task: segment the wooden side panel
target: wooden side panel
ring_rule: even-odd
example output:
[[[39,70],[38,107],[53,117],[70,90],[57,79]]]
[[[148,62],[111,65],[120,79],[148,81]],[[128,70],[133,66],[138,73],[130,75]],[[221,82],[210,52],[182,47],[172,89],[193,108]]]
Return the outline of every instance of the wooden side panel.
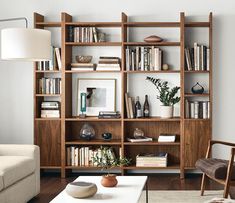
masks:
[[[185,121],[184,133],[185,139],[185,167],[194,168],[195,166],[196,161],[200,158],[204,158],[206,154],[207,147],[208,141],[210,138],[210,121],[208,120],[202,121],[198,121],[194,120],[196,121]]]
[[[45,167],[46,166],[61,166],[61,137],[60,139],[61,128],[60,121],[55,121],[52,120],[48,121],[36,121],[35,124],[35,131],[37,139],[35,144],[37,144],[40,148],[40,152],[41,166]]]

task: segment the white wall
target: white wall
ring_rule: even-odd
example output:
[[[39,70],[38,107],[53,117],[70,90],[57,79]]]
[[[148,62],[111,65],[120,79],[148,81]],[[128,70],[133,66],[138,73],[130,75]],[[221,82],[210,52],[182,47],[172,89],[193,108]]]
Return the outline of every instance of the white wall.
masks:
[[[134,20],[141,20],[146,21],[157,20],[174,21],[178,20],[180,11],[184,11],[186,15],[206,17],[211,10],[214,15],[214,103],[213,122],[213,138],[218,139],[235,142],[235,135],[234,115],[235,111],[233,107],[235,98],[234,84],[235,66],[234,54],[235,18],[234,9],[235,11],[235,1],[231,0],[180,0],[176,1],[168,0],[150,0],[146,1],[140,0],[101,0],[97,1],[91,0],[72,0],[68,1],[62,0],[33,0],[23,0],[19,1],[13,0],[1,0],[0,5],[0,19],[4,18],[24,16],[28,18],[32,26],[33,18],[33,12],[35,11],[45,15],[50,20],[60,20],[60,12],[65,11],[76,17],[75,19],[91,21],[120,21],[120,12],[124,12]],[[0,143],[33,143],[33,77],[32,64],[28,63],[6,62],[0,62]],[[0,24],[0,28],[11,26],[22,26],[24,23],[18,22],[16,23]],[[218,150],[216,154],[224,154],[224,150]]]

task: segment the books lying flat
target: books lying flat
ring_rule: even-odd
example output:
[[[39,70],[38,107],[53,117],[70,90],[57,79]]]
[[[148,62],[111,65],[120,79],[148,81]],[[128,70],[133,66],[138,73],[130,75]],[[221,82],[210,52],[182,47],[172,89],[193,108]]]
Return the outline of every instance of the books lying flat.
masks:
[[[169,135],[165,134],[167,135],[160,135],[158,138],[158,142],[175,142],[176,136],[177,135]]]
[[[161,153],[155,154],[140,154],[136,156],[136,166],[143,167],[167,167],[168,155],[168,153],[162,152]]]
[[[41,110],[41,118],[59,118],[60,116],[60,111],[58,110]]]
[[[94,71],[94,68],[92,67],[72,67],[71,70],[76,71]]]
[[[71,63],[71,66],[74,67],[93,67],[96,65],[93,63]]]
[[[91,63],[71,63],[71,70],[76,71],[94,71],[95,69],[95,64]]]
[[[99,115],[98,118],[103,119],[114,119],[121,118],[121,116],[119,112],[117,111],[102,111],[98,113],[100,114]]]
[[[128,141],[133,142],[148,142],[153,141],[153,138],[144,136],[141,136],[137,138],[131,137],[127,138]]]

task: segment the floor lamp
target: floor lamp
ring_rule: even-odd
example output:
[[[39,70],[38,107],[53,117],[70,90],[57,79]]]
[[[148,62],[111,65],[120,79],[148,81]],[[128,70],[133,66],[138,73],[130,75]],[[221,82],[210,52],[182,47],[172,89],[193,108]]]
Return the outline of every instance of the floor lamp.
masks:
[[[24,17],[19,18],[1,19],[0,18],[0,22],[16,21],[23,20],[25,21],[25,28],[10,28],[2,29],[1,34],[1,60],[26,61],[47,61],[51,59],[51,35],[50,31],[45,30],[41,29],[34,29],[28,28],[28,20]]]

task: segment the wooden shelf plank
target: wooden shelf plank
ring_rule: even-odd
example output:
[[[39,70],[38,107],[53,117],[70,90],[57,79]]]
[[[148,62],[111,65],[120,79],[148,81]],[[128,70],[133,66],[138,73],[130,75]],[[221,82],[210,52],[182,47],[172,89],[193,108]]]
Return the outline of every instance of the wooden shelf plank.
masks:
[[[121,27],[122,23],[120,22],[67,22],[66,25],[77,26],[92,27]]]
[[[36,121],[47,121],[54,120],[52,121],[56,120],[61,121],[61,118],[35,118]]]
[[[128,22],[123,24],[126,26],[129,27],[180,27],[180,23],[178,22]]]
[[[161,169],[166,169],[164,170],[170,169],[168,170],[175,169],[180,169],[180,168],[179,164],[173,164],[175,165],[170,165],[166,167],[138,167],[134,165],[135,166],[129,166],[121,167],[124,169],[135,170],[139,169],[138,170],[144,169],[142,170],[150,169],[148,170]]]
[[[208,22],[186,22],[185,25],[185,27],[208,27],[209,28],[210,27],[210,23]]]
[[[136,71],[123,71],[126,73],[180,73],[180,70],[161,70],[147,71],[143,71],[140,70]]]
[[[65,121],[84,121],[82,122],[87,121],[91,121],[104,122],[111,121],[120,122],[121,120],[121,118],[117,119],[101,119],[97,117],[90,117],[82,118],[76,117],[74,118],[66,118]]]
[[[208,97],[211,95],[209,93],[197,94],[189,93],[185,93],[184,96],[187,97]]]
[[[36,25],[40,26],[49,27],[61,27],[61,22],[37,22]]]
[[[40,166],[41,169],[61,169],[61,166]]]
[[[102,168],[101,167],[93,166],[65,166],[66,169],[82,169],[89,170],[90,168],[90,170],[94,169],[102,171],[101,170]],[[109,170],[120,170],[123,168],[121,167],[113,167]],[[104,171],[104,173],[108,173],[106,172]]]
[[[155,122],[155,121],[159,122],[167,122],[165,121],[169,122],[167,121],[172,122],[180,122],[181,120],[181,118],[180,117],[168,118],[155,117],[151,117],[149,118],[132,118],[134,119],[129,118],[125,118],[124,121],[131,122],[152,122],[150,121]]]
[[[39,73],[61,73],[61,71],[59,70],[37,70],[34,72]]]
[[[191,118],[187,118],[183,120],[188,121],[193,121],[191,122],[200,121],[206,121],[204,122],[209,121],[210,121],[210,118],[206,119],[195,119]]]
[[[62,95],[60,94],[37,94],[34,96],[39,97],[59,97]]]
[[[170,146],[180,146],[180,142],[161,142],[153,141],[151,142],[134,142],[136,143],[132,142],[124,142],[124,145],[129,145],[134,146],[132,145],[136,146],[134,145],[139,146],[152,145],[165,146],[169,145]]]
[[[123,71],[118,71],[104,70],[100,70],[96,71],[98,70],[92,71],[86,71],[72,70],[67,70],[64,72],[69,74],[74,73],[120,73]]]
[[[123,44],[127,46],[180,46],[180,42],[166,42],[162,41],[164,42],[151,43],[143,42],[124,42]]]
[[[66,42],[65,45],[70,46],[120,46],[123,44],[120,42],[86,42],[88,43],[82,42]]]
[[[196,73],[194,74],[201,73],[210,73],[210,71],[201,70],[197,71],[193,70],[186,70],[183,72],[188,73]]]
[[[86,140],[74,140],[65,142],[66,145],[121,145],[121,140],[113,140],[107,141],[95,139],[93,140],[88,141]]]

